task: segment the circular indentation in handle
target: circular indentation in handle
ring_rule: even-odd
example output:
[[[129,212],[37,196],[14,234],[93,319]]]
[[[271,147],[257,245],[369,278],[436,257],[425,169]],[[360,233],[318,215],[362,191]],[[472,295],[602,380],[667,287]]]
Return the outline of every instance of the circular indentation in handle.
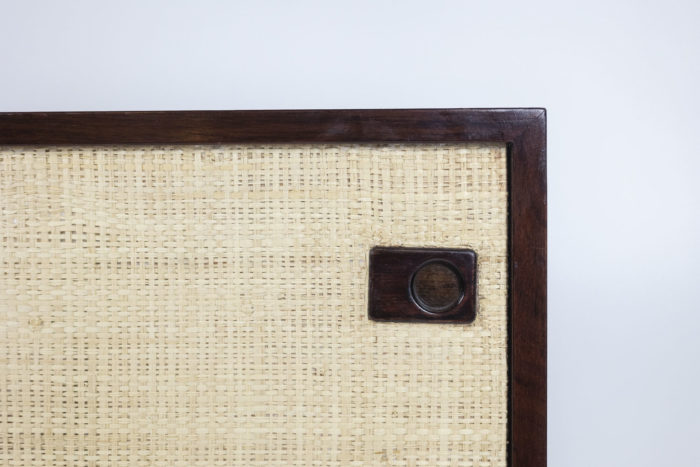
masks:
[[[435,313],[446,312],[458,304],[464,296],[463,278],[456,268],[446,261],[440,260],[433,260],[421,265],[413,275],[411,280],[410,289],[413,300],[425,311]]]

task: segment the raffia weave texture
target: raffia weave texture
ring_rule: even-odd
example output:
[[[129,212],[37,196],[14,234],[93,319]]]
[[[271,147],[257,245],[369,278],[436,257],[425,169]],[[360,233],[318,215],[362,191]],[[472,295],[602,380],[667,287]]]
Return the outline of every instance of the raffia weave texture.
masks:
[[[330,145],[0,148],[1,263],[0,276],[0,465],[196,466],[223,465],[256,466],[505,466],[507,412],[506,301],[506,157],[503,145]],[[479,256],[479,312],[472,325],[379,323],[367,320],[367,257],[374,245],[472,247]]]

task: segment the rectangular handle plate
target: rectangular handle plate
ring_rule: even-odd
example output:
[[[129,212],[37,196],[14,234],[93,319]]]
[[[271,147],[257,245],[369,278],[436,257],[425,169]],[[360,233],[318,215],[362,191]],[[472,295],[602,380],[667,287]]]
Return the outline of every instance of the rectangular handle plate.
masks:
[[[375,247],[370,250],[369,269],[369,318],[378,321],[415,322],[471,323],[475,318],[477,301],[476,274],[476,253],[469,249],[406,248],[396,247]]]

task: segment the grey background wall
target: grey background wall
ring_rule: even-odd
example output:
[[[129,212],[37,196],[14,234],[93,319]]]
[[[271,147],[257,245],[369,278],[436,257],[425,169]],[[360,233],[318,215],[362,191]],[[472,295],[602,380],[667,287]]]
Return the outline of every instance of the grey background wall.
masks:
[[[0,111],[449,107],[546,106],[549,113],[549,457],[551,466],[698,466],[700,426],[700,220],[700,152],[696,141],[700,124],[700,4],[692,1],[484,2],[436,1],[272,2],[176,1],[62,2],[0,1]]]

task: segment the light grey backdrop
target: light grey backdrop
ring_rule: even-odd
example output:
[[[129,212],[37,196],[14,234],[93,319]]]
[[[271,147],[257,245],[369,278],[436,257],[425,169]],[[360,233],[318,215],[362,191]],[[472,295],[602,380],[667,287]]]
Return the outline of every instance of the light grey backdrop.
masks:
[[[694,1],[482,2],[436,1],[273,2],[177,1],[26,1],[0,1],[0,111],[452,107],[543,106],[548,109],[549,153],[549,458],[551,466],[699,466],[700,421],[700,293],[700,156],[697,142],[700,124],[700,4]]]

